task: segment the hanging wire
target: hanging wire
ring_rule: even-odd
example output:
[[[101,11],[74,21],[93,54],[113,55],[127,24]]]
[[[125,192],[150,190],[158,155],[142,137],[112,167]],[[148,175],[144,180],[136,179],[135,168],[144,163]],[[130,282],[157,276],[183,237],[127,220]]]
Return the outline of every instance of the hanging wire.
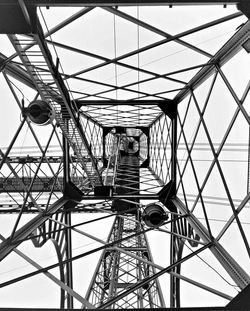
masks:
[[[116,24],[116,16],[117,15],[113,14],[113,30],[114,46],[114,56],[116,60],[117,57],[117,41]],[[115,62],[114,66],[115,64],[115,78],[116,94],[116,101],[118,98],[118,94],[117,90],[118,82],[117,65]]]
[[[8,78],[9,83],[21,93],[22,97],[22,98],[21,102],[24,103],[24,99],[26,99],[30,104],[30,101],[24,94],[18,86],[12,81]],[[20,118],[20,122],[22,119],[22,113],[21,111]]]
[[[137,68],[138,66],[137,74],[137,78],[138,82],[137,91],[138,92],[137,97],[139,100],[140,94],[139,96],[140,92],[140,70],[139,72],[140,66],[140,53],[137,53]],[[137,48],[138,52],[140,48],[140,27],[138,23],[137,25]],[[140,127],[140,107],[138,104],[138,124]],[[139,22],[140,18],[140,15],[139,6],[137,6],[137,19]]]
[[[24,94],[21,90],[14,82],[9,79],[9,81],[22,95],[23,99],[26,99],[28,102],[29,100]]]
[[[114,54],[115,60],[117,57],[117,38],[116,21],[116,16],[117,15],[113,14],[113,28],[114,48]],[[115,76],[115,88],[116,86],[115,92],[116,96],[116,100],[118,100],[118,88],[117,90],[118,84],[118,78],[117,63],[114,64]],[[116,108],[117,116],[117,125],[119,125],[118,122],[118,104]]]
[[[30,264],[25,264],[27,265],[22,265],[22,266],[10,269],[6,271],[0,272],[0,275],[2,275],[15,271],[23,270],[24,269],[31,266]],[[73,248],[72,250],[82,249],[86,247],[91,245],[98,244],[98,242],[94,241],[86,244],[83,244]],[[50,255],[52,256],[48,256],[40,259],[39,262],[44,262],[48,260],[53,258],[57,258],[57,255]]]
[[[221,273],[220,273],[205,260],[199,255],[197,254],[194,256],[196,256],[211,269],[222,279],[230,286],[234,288],[236,291],[240,292],[240,290],[239,290],[237,285],[233,284],[230,283],[227,279],[223,277]],[[186,242],[185,245],[193,254],[193,251],[187,244]]]
[[[249,124],[248,137],[249,135],[248,140],[248,159],[247,163],[248,161],[247,176],[247,194],[249,193],[250,189],[250,126]]]
[[[166,56],[160,58],[156,58],[155,60],[149,62],[139,66],[143,67],[142,68],[148,65],[161,60],[189,49],[190,48],[185,48],[173,53]],[[224,36],[235,31],[236,30],[232,30],[207,40],[203,41],[197,43],[196,46],[199,46],[203,44],[213,40],[220,37]],[[116,86],[118,85],[117,84],[118,76],[124,75],[132,71],[133,70],[129,70],[118,75],[117,73],[117,64],[115,64],[115,74]],[[48,31],[48,27],[40,7],[39,7],[41,15],[47,31]],[[49,36],[54,49],[57,56],[58,57],[51,35]],[[115,56],[116,54],[116,35],[114,35],[114,39],[115,43],[114,47],[115,49]],[[114,16],[114,33],[116,32],[115,28],[115,13]],[[137,19],[139,16],[139,9],[138,7],[137,14]],[[73,96],[70,90],[69,85],[68,87],[69,91],[73,99]],[[111,78],[104,80],[107,81],[113,79],[113,77],[109,77]],[[116,89],[116,98],[118,95],[117,96],[118,91],[117,88]],[[138,85],[138,95],[139,93],[139,83]],[[90,86],[86,88],[86,90],[92,87]],[[61,69],[62,69],[61,63],[60,65]],[[138,59],[139,57],[139,52],[138,54]],[[139,73],[138,71],[138,75],[139,77]],[[62,71],[64,74],[63,70]]]

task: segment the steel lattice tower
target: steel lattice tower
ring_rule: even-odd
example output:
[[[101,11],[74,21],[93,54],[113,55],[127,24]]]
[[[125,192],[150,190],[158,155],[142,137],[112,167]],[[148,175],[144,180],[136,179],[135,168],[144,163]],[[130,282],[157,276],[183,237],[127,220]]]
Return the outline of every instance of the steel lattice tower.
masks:
[[[208,11],[203,1],[134,1],[46,0],[0,0],[0,92],[2,97],[0,119],[0,266],[2,279],[0,283],[0,309],[11,307],[15,303],[22,307],[73,309],[136,309],[179,308],[183,306],[223,306],[249,309],[250,275],[249,263],[250,253],[249,227],[250,135],[250,81],[248,69],[250,65],[250,6],[247,0],[229,1],[206,1],[210,6]],[[51,260],[47,264],[42,261],[42,252],[48,252]]]
[[[138,284],[155,273],[154,268],[151,263],[152,259],[148,243],[145,234],[139,234],[142,229],[140,224],[134,215],[130,215],[125,218],[121,218],[117,217],[112,227],[107,243],[111,244],[117,240],[122,242],[114,244],[117,246],[107,248],[103,253],[87,294],[86,299],[95,306],[107,307],[112,309],[135,308],[159,308],[165,306],[159,284],[157,280],[149,282],[138,288]]]

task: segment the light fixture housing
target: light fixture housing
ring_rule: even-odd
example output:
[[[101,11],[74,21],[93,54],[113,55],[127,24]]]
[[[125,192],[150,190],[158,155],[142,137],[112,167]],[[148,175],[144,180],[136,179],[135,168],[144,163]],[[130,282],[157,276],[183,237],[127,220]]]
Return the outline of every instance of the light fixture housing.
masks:
[[[160,226],[168,219],[168,215],[165,210],[163,206],[157,203],[152,203],[148,205],[147,205],[144,210],[142,214],[142,219],[148,227],[155,228],[159,227]]]

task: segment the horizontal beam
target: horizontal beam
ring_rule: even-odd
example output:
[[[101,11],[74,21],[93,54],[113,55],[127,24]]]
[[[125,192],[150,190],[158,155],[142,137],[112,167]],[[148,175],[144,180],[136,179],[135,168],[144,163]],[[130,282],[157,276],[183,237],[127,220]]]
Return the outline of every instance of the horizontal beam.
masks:
[[[7,159],[9,163],[16,163],[24,165],[26,164],[35,163],[37,164],[42,162],[43,163],[62,163],[63,160],[63,156],[48,156],[44,157],[38,156],[8,156]],[[79,160],[77,160],[76,156],[71,156],[70,159],[70,163],[75,163]],[[96,160],[100,161],[102,158],[100,157],[96,157]],[[90,158],[88,158],[87,157],[86,162],[90,162]],[[0,162],[2,159],[1,154],[0,156]],[[27,154],[29,152],[28,150]]]
[[[74,100],[74,101],[79,109],[80,108],[83,106],[97,106],[102,105],[100,106],[120,105],[139,106],[139,105],[146,106],[150,106],[154,105],[158,106],[159,103],[163,104],[164,103],[170,102],[170,100]]]
[[[169,6],[176,5],[184,5],[201,4],[199,5],[215,4],[219,5],[230,4],[247,3],[249,0],[223,0],[225,1],[211,0],[202,1],[200,0],[174,0],[170,1],[162,0],[136,0],[138,1],[130,0],[122,0],[112,1],[94,0],[96,1],[88,0],[25,0],[25,5],[44,6],[77,6],[81,7],[86,6],[114,6],[116,5],[121,6],[125,6],[130,5],[128,6],[147,5],[171,5]],[[20,3],[16,0],[1,0],[0,5],[7,5],[5,4],[12,5]]]
[[[133,199],[150,200],[159,200],[159,195],[157,194],[134,194],[136,195],[130,194],[116,194],[118,195],[106,196],[95,196],[87,195],[82,198],[82,202],[84,202],[84,200],[102,200],[109,199],[107,200],[120,199],[125,199],[129,200]]]
[[[14,177],[8,178],[0,177],[0,193],[4,192],[13,193],[24,192],[28,186],[32,183],[33,177],[20,177],[20,178],[22,182],[21,184],[18,179]],[[44,177],[37,177],[34,181],[30,193],[35,192],[51,192],[52,190],[56,192],[61,191],[61,188],[63,184],[63,177],[59,177],[56,182],[54,182],[54,178]]]
[[[3,214],[19,214],[20,211],[22,207],[22,204],[9,204],[5,203],[7,204],[0,204],[0,215]],[[104,213],[105,211],[108,213],[112,213],[112,210],[110,209],[105,208],[105,210],[100,208],[99,210],[88,207],[83,207],[80,205],[76,207],[78,208],[71,209],[70,212],[73,213],[77,214],[82,213],[93,213],[91,214],[98,213]],[[31,207],[24,211],[23,210],[23,214],[38,214],[39,212],[39,210],[37,208]],[[45,203],[43,204],[38,204],[39,208],[45,210],[47,206],[47,204]]]

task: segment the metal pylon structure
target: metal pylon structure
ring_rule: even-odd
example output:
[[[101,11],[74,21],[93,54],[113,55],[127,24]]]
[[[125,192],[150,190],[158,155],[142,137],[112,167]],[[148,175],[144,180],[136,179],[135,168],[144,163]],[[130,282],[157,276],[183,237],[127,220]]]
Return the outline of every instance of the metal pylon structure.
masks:
[[[249,207],[250,153],[250,91],[250,6],[248,0],[228,1],[188,1],[142,0],[138,1],[42,0],[0,0],[0,261],[0,309],[16,308],[103,309],[147,309],[193,307],[249,309],[250,275],[250,211]]]
[[[117,217],[114,222],[107,243],[112,244],[118,240],[120,242],[104,250],[86,296],[86,299],[98,308],[98,307],[114,309],[121,309],[130,308],[134,309],[141,308],[160,308],[165,307],[163,296],[158,281],[154,280],[139,287],[138,285],[147,278],[154,275],[156,269],[151,265],[152,258],[147,240],[145,234],[141,234],[142,229],[140,224],[135,215],[130,215],[125,218]]]

